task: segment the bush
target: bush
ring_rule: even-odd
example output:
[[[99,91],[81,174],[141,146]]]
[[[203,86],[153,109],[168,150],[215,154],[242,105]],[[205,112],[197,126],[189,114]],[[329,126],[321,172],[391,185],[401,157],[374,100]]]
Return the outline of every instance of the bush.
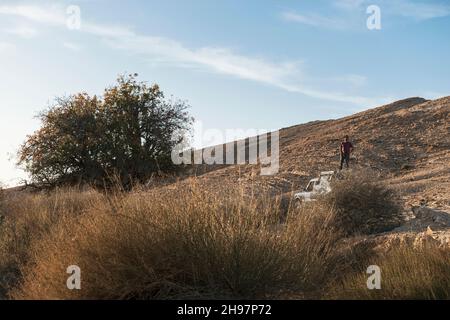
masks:
[[[450,248],[440,248],[436,246],[428,246],[417,248],[413,248],[405,246],[401,246],[393,249],[387,252],[373,257],[371,262],[364,267],[371,265],[378,265],[381,270],[381,290],[368,290],[366,284],[368,276],[364,270],[345,279],[340,287],[334,288],[330,298],[349,299],[442,299],[450,300]]]
[[[19,287],[12,292],[12,297],[20,299],[139,299],[200,298],[272,298],[288,296],[290,292],[305,292],[318,290],[318,285],[324,282],[334,257],[335,232],[329,223],[328,212],[298,215],[291,213],[285,226],[279,226],[280,213],[279,204],[266,197],[246,197],[238,192],[219,192],[217,196],[192,186],[188,189],[162,189],[130,194],[124,197],[110,199],[93,208],[79,218],[64,221],[55,225],[47,236],[34,243],[30,250],[34,259],[20,268],[24,277]],[[82,290],[68,290],[65,285],[67,279],[66,268],[71,265],[78,265],[82,271]]]
[[[334,223],[344,234],[348,236],[360,234],[365,235],[384,232],[391,230],[401,225],[403,218],[402,210],[397,201],[397,196],[394,191],[378,180],[378,177],[373,173],[361,171],[356,171],[345,174],[337,179],[332,184],[332,192],[326,195],[323,200],[334,209],[335,213]]]

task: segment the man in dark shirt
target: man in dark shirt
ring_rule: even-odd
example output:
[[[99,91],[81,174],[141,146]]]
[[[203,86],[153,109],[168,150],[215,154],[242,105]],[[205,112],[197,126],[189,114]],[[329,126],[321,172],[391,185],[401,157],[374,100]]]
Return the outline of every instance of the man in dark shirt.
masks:
[[[341,159],[340,166],[340,170],[344,169],[343,168],[344,160],[348,169],[349,168],[349,164],[350,156],[353,150],[353,146],[351,142],[349,141],[349,137],[350,136],[346,135],[344,140],[341,144],[340,149]]]

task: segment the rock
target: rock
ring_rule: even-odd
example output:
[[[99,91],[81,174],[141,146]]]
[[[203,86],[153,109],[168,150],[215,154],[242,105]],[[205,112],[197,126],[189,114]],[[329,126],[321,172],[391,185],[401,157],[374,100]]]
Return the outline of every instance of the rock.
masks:
[[[433,233],[436,230],[443,230],[450,229],[450,214],[444,211],[434,209],[427,207],[421,206],[419,207],[413,207],[412,209],[414,216],[412,219],[407,220],[405,224],[393,230],[393,231],[398,232],[403,232],[407,231],[414,232],[424,232],[424,231]]]

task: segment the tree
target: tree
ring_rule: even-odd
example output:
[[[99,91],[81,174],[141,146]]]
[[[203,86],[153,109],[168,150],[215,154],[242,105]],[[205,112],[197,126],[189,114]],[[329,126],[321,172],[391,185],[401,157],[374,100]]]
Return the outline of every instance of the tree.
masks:
[[[28,137],[20,149],[18,162],[31,176],[34,184],[51,187],[64,184],[87,183],[97,185],[103,185],[111,183],[113,179],[128,187],[133,182],[144,182],[153,174],[160,172],[172,172],[175,168],[171,160],[171,151],[182,139],[183,132],[190,129],[193,120],[186,111],[189,106],[182,100],[167,100],[158,85],[150,85],[136,80],[137,74],[118,77],[117,84],[105,90],[103,97],[89,96],[86,92],[63,98],[57,98],[55,105],[42,112],[39,116],[43,127]]]

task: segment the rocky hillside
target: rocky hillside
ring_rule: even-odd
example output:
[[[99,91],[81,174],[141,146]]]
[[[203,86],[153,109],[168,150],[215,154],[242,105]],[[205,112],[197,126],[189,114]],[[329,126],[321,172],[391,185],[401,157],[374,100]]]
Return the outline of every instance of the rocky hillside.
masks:
[[[380,242],[382,248],[389,244],[397,244],[403,242],[419,245],[427,241],[434,241],[444,246],[450,246],[450,96],[432,101],[420,98],[411,98],[399,101],[337,120],[317,121],[282,129],[280,133],[280,170],[277,175],[265,177],[259,174],[259,165],[223,166],[200,166],[196,168],[197,181],[206,186],[212,192],[226,186],[233,188],[240,186],[253,191],[268,190],[278,194],[282,193],[290,196],[292,191],[298,190],[321,171],[338,170],[340,160],[339,147],[343,136],[349,135],[355,147],[351,162],[351,168],[370,168],[380,174],[381,178],[398,191],[404,206],[404,211],[408,221],[403,226],[386,234],[376,235],[363,240]],[[190,183],[188,178],[180,183]],[[174,184],[173,188],[178,188],[181,184]]]
[[[432,207],[446,210],[450,209],[450,96],[432,101],[420,98],[411,98],[399,101],[337,120],[317,121],[282,129],[280,133],[280,171],[277,175],[269,177],[260,177],[258,166],[247,165],[209,168],[196,169],[203,182],[211,186],[228,182],[277,190],[283,192],[287,192],[298,189],[321,171],[339,169],[339,146],[343,136],[348,134],[356,148],[350,163],[353,168],[371,168],[376,171],[394,187],[398,188],[404,198],[405,206],[427,205]]]

